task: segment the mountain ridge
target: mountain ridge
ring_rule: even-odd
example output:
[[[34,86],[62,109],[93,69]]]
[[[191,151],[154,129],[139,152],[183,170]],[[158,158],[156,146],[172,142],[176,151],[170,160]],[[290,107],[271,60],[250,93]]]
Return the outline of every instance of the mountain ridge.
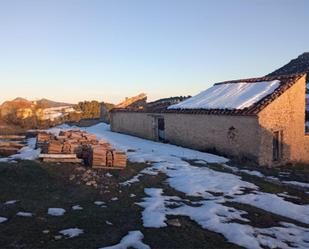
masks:
[[[309,74],[309,52],[304,52],[296,58],[292,59],[291,61],[279,68],[267,75],[268,76],[277,76],[290,74],[301,73],[305,73]],[[309,78],[307,74],[307,83],[309,80]]]

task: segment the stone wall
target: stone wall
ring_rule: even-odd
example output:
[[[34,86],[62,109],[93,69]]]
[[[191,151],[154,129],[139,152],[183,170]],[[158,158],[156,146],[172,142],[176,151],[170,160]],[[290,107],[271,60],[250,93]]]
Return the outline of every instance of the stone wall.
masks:
[[[165,114],[166,138],[170,143],[187,147],[204,151],[212,151],[220,154],[232,156],[241,159],[245,158],[257,162],[258,156],[258,152],[259,140],[256,135],[258,132],[258,122],[256,117],[238,116],[184,114],[179,114],[172,113],[168,114]]]
[[[113,131],[132,135],[152,140],[157,140],[157,117],[164,117],[165,123],[165,131],[166,139],[169,143],[204,151],[213,151],[221,154],[233,156],[239,158],[246,158],[258,162],[258,149],[259,141],[256,135],[258,132],[258,122],[256,117],[213,115],[179,114],[168,113],[164,114],[156,114],[132,112],[112,112],[111,127]]]
[[[154,119],[151,115],[146,113],[130,112],[112,112],[111,115],[111,129],[116,132],[123,133],[152,140],[156,140],[155,130],[154,123]]]
[[[273,140],[273,131],[282,131],[283,137],[282,136],[283,150],[283,159],[277,164],[283,164],[289,162],[309,162],[309,152],[304,144],[309,142],[309,139],[305,139],[305,76],[304,76],[290,88],[258,114],[260,126],[261,148],[259,158],[259,164],[264,165],[272,165],[274,164],[272,156]]]

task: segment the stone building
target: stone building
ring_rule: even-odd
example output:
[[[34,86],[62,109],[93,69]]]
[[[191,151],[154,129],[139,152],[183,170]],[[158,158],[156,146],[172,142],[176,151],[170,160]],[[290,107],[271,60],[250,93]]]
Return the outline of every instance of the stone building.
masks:
[[[306,74],[296,74],[292,75],[257,78],[224,82],[216,84],[212,87],[191,98],[170,106],[164,105],[160,108],[146,108],[137,110],[131,109],[114,109],[111,114],[111,127],[113,131],[132,135],[152,140],[166,142],[203,151],[209,151],[240,160],[248,160],[263,166],[274,166],[288,163],[301,162],[309,163],[309,137],[305,135],[305,82]]]

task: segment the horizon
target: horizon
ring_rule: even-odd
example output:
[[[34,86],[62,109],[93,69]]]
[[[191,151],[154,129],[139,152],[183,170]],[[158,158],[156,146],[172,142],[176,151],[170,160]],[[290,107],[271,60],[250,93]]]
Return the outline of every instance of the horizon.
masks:
[[[134,96],[142,92],[146,92],[149,101],[172,96],[186,95],[195,95],[217,82],[238,79],[264,76],[282,66],[308,50],[309,33],[303,32],[302,24],[309,23],[309,18],[306,11],[309,7],[309,2],[287,0],[270,2],[265,0],[259,1],[206,1],[202,0],[188,1],[116,1],[58,1],[22,1],[14,0],[9,2],[0,2],[0,26],[3,33],[0,42],[0,51],[2,58],[0,65],[0,80],[3,85],[0,97],[0,103],[20,97],[30,100],[45,98],[55,101],[74,104],[80,101],[93,100],[115,103],[119,103],[126,97]]]

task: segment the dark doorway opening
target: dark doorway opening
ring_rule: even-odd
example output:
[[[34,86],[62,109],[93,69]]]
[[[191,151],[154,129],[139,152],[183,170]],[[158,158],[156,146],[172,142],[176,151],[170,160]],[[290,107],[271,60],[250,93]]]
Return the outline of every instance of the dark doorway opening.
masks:
[[[277,131],[273,132],[273,161],[278,162],[282,159],[282,131]]]
[[[165,141],[165,125],[164,118],[158,118],[158,140],[161,141]]]

